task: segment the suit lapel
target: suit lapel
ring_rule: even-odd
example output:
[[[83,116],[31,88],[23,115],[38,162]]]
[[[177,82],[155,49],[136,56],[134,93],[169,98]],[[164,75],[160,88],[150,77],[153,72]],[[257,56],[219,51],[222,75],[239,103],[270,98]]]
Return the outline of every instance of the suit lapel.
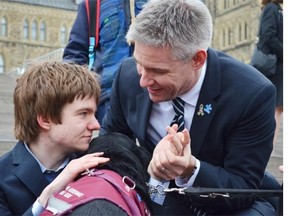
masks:
[[[151,103],[149,97],[149,95],[144,92],[142,94],[138,95],[137,100],[137,110],[141,110],[141,112],[138,112],[137,115],[137,119],[139,127],[140,134],[140,138],[145,138],[146,130],[147,130],[147,126],[151,109]]]
[[[149,142],[148,141],[146,137],[147,129],[151,111],[152,103],[152,102],[149,97],[149,95],[146,89],[144,89],[142,93],[137,96],[137,110],[142,110],[138,112],[137,113],[137,119],[138,127],[136,130],[138,134],[137,135],[138,138],[141,143],[145,143],[147,148],[152,153],[155,146],[155,145]]]
[[[13,157],[13,163],[16,168],[14,169],[14,173],[17,177],[27,188],[29,190],[37,197],[40,195],[44,188],[48,185],[48,181],[47,181],[42,173],[40,168],[37,162],[33,157],[27,150],[22,142],[18,142],[16,147],[15,148],[12,153]]]
[[[205,97],[205,96],[204,92],[199,98],[197,104],[194,115],[193,120],[193,122],[190,130],[191,138],[191,148],[192,154],[196,157],[198,156],[203,143],[205,138],[208,131],[209,126],[212,120],[217,108],[217,104],[211,99],[209,101],[209,98]],[[209,110],[209,106],[213,108],[209,112],[205,112],[203,109]]]
[[[208,56],[206,74],[201,88],[194,115],[192,125],[190,130],[192,154],[196,157],[199,155],[201,148],[206,136],[214,115],[217,109],[217,104],[215,98],[220,95],[221,75],[220,70],[220,66],[217,54],[214,50],[210,49],[208,51]]]

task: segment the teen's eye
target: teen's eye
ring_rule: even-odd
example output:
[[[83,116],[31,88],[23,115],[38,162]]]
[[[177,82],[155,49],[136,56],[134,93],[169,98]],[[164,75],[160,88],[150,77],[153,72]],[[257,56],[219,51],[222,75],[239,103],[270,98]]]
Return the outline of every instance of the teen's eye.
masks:
[[[86,117],[88,113],[89,112],[82,112],[79,114],[83,117]]]

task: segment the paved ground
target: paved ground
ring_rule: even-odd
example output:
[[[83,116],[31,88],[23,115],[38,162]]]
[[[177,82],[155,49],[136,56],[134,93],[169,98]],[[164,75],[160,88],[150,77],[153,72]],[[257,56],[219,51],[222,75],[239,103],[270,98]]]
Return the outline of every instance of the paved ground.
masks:
[[[13,113],[13,95],[14,87],[16,83],[16,77],[11,75],[6,75],[0,74],[0,156],[11,149],[15,144],[16,140],[13,134],[13,124],[14,120]],[[267,170],[271,172],[282,184],[283,181],[283,175],[278,170],[279,165],[283,164],[283,128],[282,126],[279,135],[279,139],[275,146],[268,165]]]

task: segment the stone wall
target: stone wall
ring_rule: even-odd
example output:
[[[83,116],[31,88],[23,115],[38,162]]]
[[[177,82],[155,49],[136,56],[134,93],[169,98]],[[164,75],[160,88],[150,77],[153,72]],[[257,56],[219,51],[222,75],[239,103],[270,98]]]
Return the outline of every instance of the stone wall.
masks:
[[[256,0],[203,0],[209,9],[213,18],[214,30],[213,40],[212,43],[212,47],[221,50],[230,55],[246,63],[249,63],[254,47],[254,43],[257,35],[259,20],[261,9],[260,1]]]
[[[76,17],[77,11],[65,10],[64,9],[52,8],[34,5],[24,4],[6,1],[1,1],[0,18],[5,17],[7,21],[7,36],[0,36],[0,54],[4,60],[5,64],[4,72],[8,73],[15,70],[23,65],[27,59],[33,59],[46,54],[59,48],[64,48],[68,40],[71,28]],[[25,18],[28,22],[30,27],[30,37],[31,35],[31,26],[34,19],[38,24],[38,37],[40,34],[40,23],[43,22],[46,24],[46,41],[40,41],[39,38],[35,40],[23,38],[23,25]],[[66,39],[65,43],[61,43],[61,27],[66,26]]]

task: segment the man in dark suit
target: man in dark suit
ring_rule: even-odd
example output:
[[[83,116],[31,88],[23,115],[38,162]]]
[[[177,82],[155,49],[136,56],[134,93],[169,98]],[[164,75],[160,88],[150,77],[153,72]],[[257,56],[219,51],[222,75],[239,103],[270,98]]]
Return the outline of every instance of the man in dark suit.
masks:
[[[82,172],[87,168],[93,167],[102,162],[106,162],[107,159],[99,157],[101,154],[92,154],[76,160],[70,161],[76,157],[75,153],[87,150],[91,139],[93,130],[99,129],[100,126],[94,115],[100,95],[100,85],[92,74],[84,67],[71,64],[51,61],[53,62],[45,62],[33,65],[18,79],[14,94],[15,136],[19,141],[13,149],[0,158],[0,215],[38,215],[43,209],[49,196],[56,192],[76,177],[78,173]],[[60,180],[56,181],[56,186],[52,183],[46,187],[62,170],[66,165]],[[40,193],[46,188],[43,194]]]
[[[123,133],[139,141],[140,145],[148,149],[153,155],[149,167],[150,175],[166,187],[180,186],[218,188],[253,189],[260,188],[271,152],[275,125],[274,117],[275,105],[275,89],[271,82],[250,66],[243,63],[221,52],[208,48],[212,37],[212,22],[210,14],[205,5],[199,0],[150,0],[130,28],[126,36],[129,42],[135,45],[134,57],[125,60],[121,66],[114,82],[111,97],[111,108],[103,120],[100,134],[114,131]],[[154,214],[175,215],[197,214],[203,210],[209,214],[228,215],[276,215],[275,209],[267,201],[258,199],[239,198],[235,199],[190,197],[170,193],[162,197],[156,197]],[[191,140],[191,154],[187,157],[187,149],[183,144],[183,153],[179,155],[172,151],[168,143],[165,151],[165,143],[159,141],[167,135],[166,127],[170,125],[176,115],[179,127],[184,123],[185,128],[189,131]],[[179,96],[183,105],[174,112],[175,103],[179,105]],[[184,133],[181,128],[179,134]]]

